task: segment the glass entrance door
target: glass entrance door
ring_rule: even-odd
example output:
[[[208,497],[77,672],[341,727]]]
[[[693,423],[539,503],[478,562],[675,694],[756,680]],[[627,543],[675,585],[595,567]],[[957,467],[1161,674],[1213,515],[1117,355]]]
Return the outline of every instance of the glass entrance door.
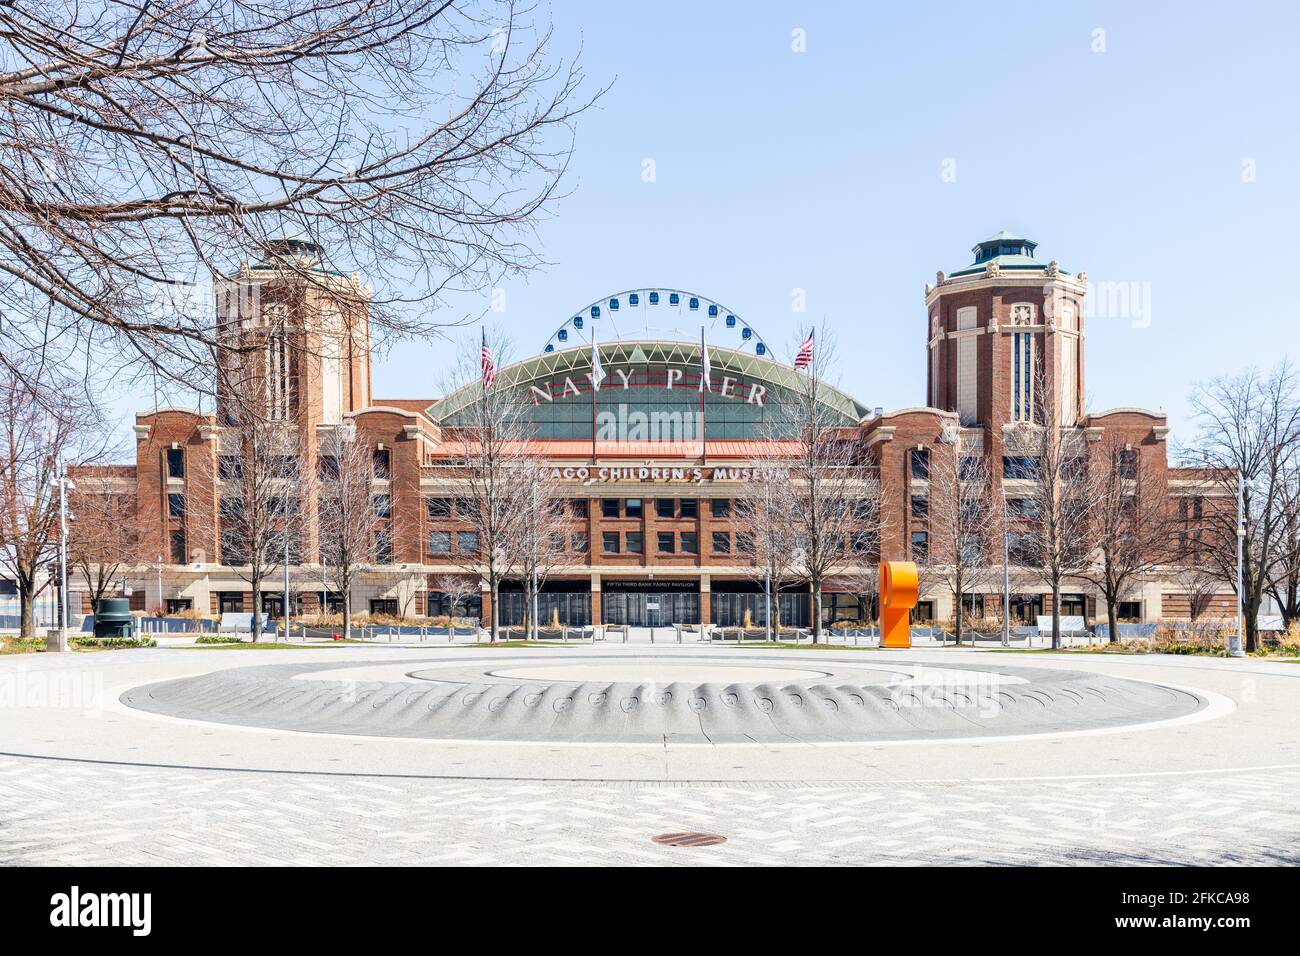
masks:
[[[638,591],[630,592],[611,591],[602,594],[602,611],[603,623],[610,624],[663,627],[675,624],[697,624],[700,619],[699,593]]]

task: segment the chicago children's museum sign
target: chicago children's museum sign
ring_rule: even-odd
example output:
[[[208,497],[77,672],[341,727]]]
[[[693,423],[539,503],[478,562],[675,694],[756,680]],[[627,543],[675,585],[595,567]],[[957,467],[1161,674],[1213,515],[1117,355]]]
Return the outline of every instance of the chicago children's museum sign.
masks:
[[[570,466],[552,468],[551,477],[558,480],[593,483],[636,482],[746,482],[752,479],[754,469],[750,467],[696,467],[668,466],[647,464],[642,465],[589,467],[585,466]]]

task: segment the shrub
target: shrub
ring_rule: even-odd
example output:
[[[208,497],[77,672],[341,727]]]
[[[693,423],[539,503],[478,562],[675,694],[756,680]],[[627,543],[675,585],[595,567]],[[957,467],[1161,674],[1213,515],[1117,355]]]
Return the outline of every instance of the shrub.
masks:
[[[120,649],[157,647],[156,641],[151,638],[105,638],[99,639],[89,636],[74,637],[72,643],[76,646],[86,648],[105,648]]]
[[[242,639],[235,635],[201,634],[196,639],[196,644],[219,644],[238,643]]]

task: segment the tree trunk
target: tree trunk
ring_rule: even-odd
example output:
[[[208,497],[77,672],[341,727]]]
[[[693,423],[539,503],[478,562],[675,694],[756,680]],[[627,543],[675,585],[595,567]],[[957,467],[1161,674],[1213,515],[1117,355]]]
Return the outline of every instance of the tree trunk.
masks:
[[[350,587],[344,592],[343,609],[343,636],[345,640],[351,640],[351,614]]]
[[[499,627],[499,590],[498,583],[494,576],[490,581],[490,600],[491,604],[490,625],[490,641],[495,643],[498,639]]]
[[[1052,634],[1052,649],[1057,651],[1060,647],[1060,586],[1059,581],[1054,581],[1052,585],[1052,612],[1051,616]]]
[[[812,585],[813,589],[812,597],[813,615],[813,634],[812,643],[815,645],[820,643],[822,628],[822,596],[820,582],[814,581]]]
[[[252,593],[252,602],[253,606],[252,611],[251,637],[252,643],[257,643],[261,635],[261,616],[260,612],[261,596],[260,578],[255,577],[251,583]]]
[[[961,647],[963,631],[961,594],[959,590],[955,597],[955,601],[956,607],[954,615],[954,626],[955,642],[957,647]]]
[[[1107,615],[1109,630],[1109,643],[1114,644],[1119,644],[1118,625],[1115,601],[1109,596],[1107,596]]]
[[[19,580],[20,609],[20,625],[19,638],[24,639],[31,639],[35,637],[34,603],[35,595],[31,584],[24,580]]]

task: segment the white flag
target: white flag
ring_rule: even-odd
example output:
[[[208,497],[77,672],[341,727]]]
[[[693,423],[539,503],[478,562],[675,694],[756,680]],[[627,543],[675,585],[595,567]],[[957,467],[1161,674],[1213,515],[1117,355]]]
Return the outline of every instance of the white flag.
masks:
[[[711,363],[702,325],[701,336],[702,350],[701,357],[702,379],[702,388],[711,391]]]
[[[600,360],[597,344],[593,338],[592,347],[592,369],[590,376],[593,386],[596,391],[600,390],[601,384],[606,375]]]

